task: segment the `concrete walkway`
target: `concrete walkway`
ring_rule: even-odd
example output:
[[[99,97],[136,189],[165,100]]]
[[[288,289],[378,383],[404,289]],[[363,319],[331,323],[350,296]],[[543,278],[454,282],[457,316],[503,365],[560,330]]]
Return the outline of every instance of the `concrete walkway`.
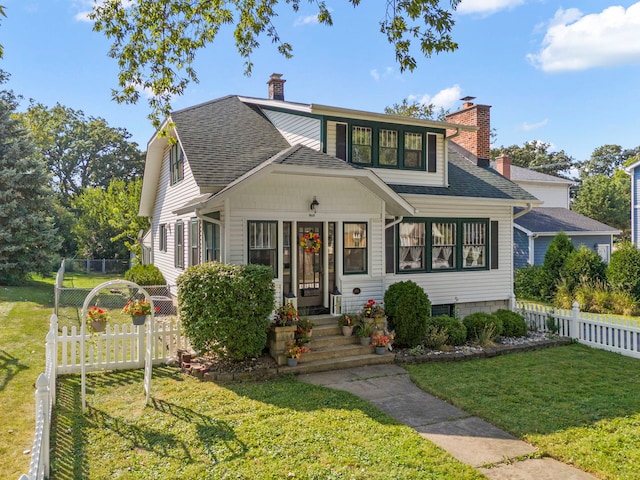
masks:
[[[347,391],[368,401],[400,422],[412,427],[423,436],[441,447],[457,459],[476,468],[491,480],[592,480],[596,477],[570,466],[549,458],[535,459],[519,459],[519,457],[536,452],[536,448],[488,423],[426,393],[412,383],[406,370],[396,365],[382,365],[298,375],[299,380],[309,383]]]

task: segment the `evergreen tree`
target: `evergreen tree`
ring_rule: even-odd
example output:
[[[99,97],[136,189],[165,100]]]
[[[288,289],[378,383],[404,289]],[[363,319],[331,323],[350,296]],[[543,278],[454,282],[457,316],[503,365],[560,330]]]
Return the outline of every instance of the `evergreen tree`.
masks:
[[[17,98],[11,91],[1,90],[0,95],[0,284],[14,284],[25,280],[31,272],[48,273],[52,265],[52,255],[59,247],[59,240],[52,224],[53,197],[44,161],[36,152],[35,145],[21,123],[14,115],[17,105]],[[0,72],[0,84],[7,76]]]

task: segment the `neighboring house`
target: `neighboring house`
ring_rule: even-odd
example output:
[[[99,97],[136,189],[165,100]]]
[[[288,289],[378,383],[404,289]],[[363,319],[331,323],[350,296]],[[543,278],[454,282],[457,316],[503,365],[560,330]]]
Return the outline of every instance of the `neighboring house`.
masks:
[[[151,229],[144,242],[150,261],[159,267],[171,286],[187,266],[210,260],[239,264],[256,263],[272,267],[278,303],[294,297],[299,307],[314,312],[327,311],[339,297],[344,311],[358,310],[368,299],[382,300],[388,285],[410,279],[424,288],[437,312],[451,313],[455,304],[461,316],[479,310],[489,311],[508,306],[513,290],[513,208],[530,208],[541,203],[531,194],[489,168],[489,131],[476,125],[489,121],[489,107],[467,103],[444,123],[314,104],[293,103],[284,100],[284,81],[275,73],[269,80],[269,99],[229,96],[171,113],[161,128],[168,128],[169,137],[156,133],[148,145],[139,215],[151,217]],[[300,247],[300,241],[307,232],[318,233],[322,244],[317,251]]]
[[[548,247],[554,236],[561,232],[566,233],[576,248],[583,245],[597,252],[605,262],[609,262],[615,235],[620,235],[621,231],[612,227],[570,210],[570,187],[573,182],[569,180],[512,165],[509,157],[502,155],[493,165],[496,170],[544,202],[542,207],[535,207],[530,210],[516,209],[514,216],[514,268],[520,268],[529,265],[541,265]]]
[[[639,227],[640,215],[640,159],[625,168],[625,172],[631,176],[631,241],[636,247],[640,248],[640,231]]]

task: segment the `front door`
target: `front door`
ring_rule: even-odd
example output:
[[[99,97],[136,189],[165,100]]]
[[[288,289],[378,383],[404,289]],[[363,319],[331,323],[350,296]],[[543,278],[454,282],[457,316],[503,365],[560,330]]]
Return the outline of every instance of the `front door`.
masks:
[[[320,222],[299,222],[297,225],[297,275],[298,287],[297,285],[298,308],[322,307],[324,295],[323,286],[323,254],[325,247],[322,242],[323,236],[323,224]]]

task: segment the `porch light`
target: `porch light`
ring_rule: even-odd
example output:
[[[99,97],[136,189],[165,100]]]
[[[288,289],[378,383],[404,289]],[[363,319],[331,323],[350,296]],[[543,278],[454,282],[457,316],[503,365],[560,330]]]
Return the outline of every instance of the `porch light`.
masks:
[[[317,196],[314,196],[309,208],[310,208],[311,212],[310,216],[315,216],[317,208],[320,205],[316,197]]]

